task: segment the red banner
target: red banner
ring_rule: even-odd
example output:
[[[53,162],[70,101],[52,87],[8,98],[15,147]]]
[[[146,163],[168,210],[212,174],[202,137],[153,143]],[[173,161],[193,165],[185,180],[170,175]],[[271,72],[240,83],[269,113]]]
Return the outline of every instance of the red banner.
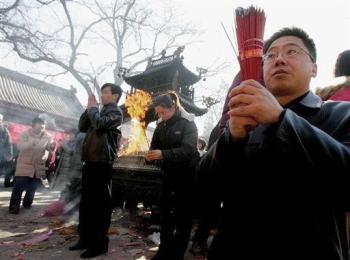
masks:
[[[12,139],[12,141],[15,145],[18,141],[19,137],[22,132],[26,131],[31,128],[31,126],[14,123],[9,123],[8,128],[9,131]],[[57,142],[60,140],[66,139],[65,138],[65,133],[56,131],[47,130],[55,142]]]

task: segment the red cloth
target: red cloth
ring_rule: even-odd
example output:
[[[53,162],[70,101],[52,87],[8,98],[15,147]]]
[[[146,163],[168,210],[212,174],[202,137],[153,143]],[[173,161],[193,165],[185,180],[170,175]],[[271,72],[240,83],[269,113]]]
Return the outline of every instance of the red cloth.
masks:
[[[330,100],[337,101],[350,101],[350,86],[348,87],[347,87],[337,92],[332,96],[328,99]]]
[[[44,212],[43,215],[43,216],[47,217],[58,216],[62,215],[64,213],[65,205],[66,205],[64,201],[59,200],[52,203],[46,207]]]
[[[31,126],[14,123],[10,123],[8,127],[8,129],[12,139],[12,141],[15,145],[18,141],[19,137],[22,132],[24,132],[30,128],[31,128]],[[57,131],[54,131],[48,130],[48,132],[51,136],[55,142],[57,142],[64,139],[65,133]]]
[[[8,127],[8,129],[12,139],[12,141],[15,145],[18,141],[19,137],[21,133],[26,131],[31,128],[31,127],[27,125],[23,125],[14,123],[10,123]]]

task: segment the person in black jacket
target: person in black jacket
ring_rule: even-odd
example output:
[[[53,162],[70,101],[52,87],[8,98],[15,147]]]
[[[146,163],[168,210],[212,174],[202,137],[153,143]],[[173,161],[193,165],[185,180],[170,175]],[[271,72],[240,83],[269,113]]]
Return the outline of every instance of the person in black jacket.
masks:
[[[111,184],[112,168],[112,163],[116,155],[118,148],[118,144],[121,134],[118,128],[121,125],[123,118],[121,109],[117,105],[123,90],[119,86],[109,83],[105,83],[101,89],[101,98],[103,106],[100,112],[94,95],[90,96],[88,102],[87,110],[81,115],[79,123],[79,130],[86,134],[83,144],[82,153],[83,168],[82,169],[82,181],[81,200],[79,210],[79,239],[78,243],[70,248],[70,250],[75,250],[88,249],[81,254],[81,258],[91,258],[107,252],[109,240],[107,234],[110,224],[112,209]]]
[[[11,177],[12,179],[11,167],[13,159],[13,146],[12,142],[11,137],[8,130],[4,124],[3,123],[3,116],[4,115],[0,114],[0,175],[4,174],[4,186],[6,187],[10,187],[11,185]]]
[[[163,172],[163,179],[160,205],[161,221],[160,244],[158,252],[152,259],[177,260],[183,259],[184,255],[190,236],[192,224],[192,211],[191,194],[193,187],[193,181],[195,168],[199,158],[197,147],[197,142],[198,134],[193,115],[187,113],[179,104],[177,95],[173,92],[161,95],[155,98],[152,104],[160,120],[153,135],[150,150],[145,157],[147,161],[160,161]]]
[[[229,124],[223,134],[201,162],[198,168],[205,169],[218,165],[229,170],[216,172],[209,171],[208,180],[219,180],[218,188],[223,204],[217,235],[212,243],[208,256],[208,260],[233,259],[268,259],[349,260],[349,244],[346,212],[349,208],[350,124],[350,102],[324,102],[309,90],[309,82],[317,73],[315,42],[300,28],[285,28],[273,34],[265,43],[263,65],[264,79],[266,88],[254,80],[246,80],[231,91],[229,105]]]

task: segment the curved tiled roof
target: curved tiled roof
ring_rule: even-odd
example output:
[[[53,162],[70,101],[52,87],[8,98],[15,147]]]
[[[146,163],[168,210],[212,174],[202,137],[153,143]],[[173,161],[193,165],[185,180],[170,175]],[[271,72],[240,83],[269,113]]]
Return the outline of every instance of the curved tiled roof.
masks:
[[[177,89],[177,93],[180,99],[180,102],[187,112],[193,113],[197,116],[201,116],[207,112],[207,108],[200,108],[194,104],[193,99],[194,92],[192,92],[192,96],[180,93],[178,89],[186,86],[190,86],[199,81],[201,77],[193,73],[184,66],[182,58],[176,55],[172,55],[163,57],[157,60],[150,60],[148,65],[145,71],[131,76],[125,76],[124,79],[126,83],[135,88],[147,91],[153,96],[161,94],[174,89],[173,83],[174,77],[177,73],[176,85]]]
[[[72,90],[65,89],[30,77],[8,69],[0,67],[0,101],[20,106],[26,109],[32,110],[37,112],[40,111],[51,114],[60,116],[65,118],[78,119],[83,111],[83,108]]]
[[[152,66],[148,66],[144,72],[130,76],[125,76],[124,79],[128,84],[138,89],[142,89],[148,91],[155,87],[155,83],[156,81],[158,86],[163,85],[171,85],[173,78],[174,73],[177,71],[179,72],[178,79],[178,86],[189,86],[194,84],[200,80],[199,76],[193,73],[184,66],[181,58],[177,57],[171,58],[173,56],[154,61]],[[162,62],[160,61],[165,60]]]

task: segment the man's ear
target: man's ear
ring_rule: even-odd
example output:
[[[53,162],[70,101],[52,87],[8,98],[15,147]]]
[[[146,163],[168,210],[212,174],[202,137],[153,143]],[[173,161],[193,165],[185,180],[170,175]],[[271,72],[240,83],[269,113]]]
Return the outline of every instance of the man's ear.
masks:
[[[317,65],[318,64],[314,63],[312,69],[312,75],[311,73],[312,77],[316,77],[317,75],[317,68],[318,70]]]

